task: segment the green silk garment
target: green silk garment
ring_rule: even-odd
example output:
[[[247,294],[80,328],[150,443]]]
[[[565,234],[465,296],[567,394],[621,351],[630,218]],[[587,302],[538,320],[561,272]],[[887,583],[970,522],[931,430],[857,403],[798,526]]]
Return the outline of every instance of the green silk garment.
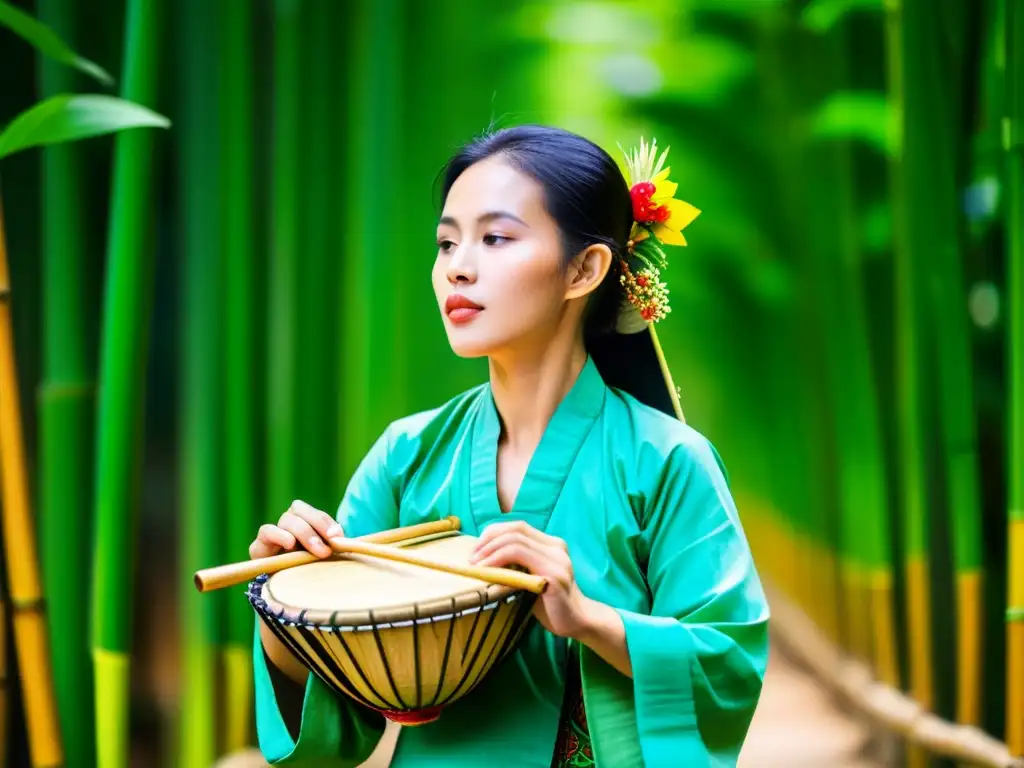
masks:
[[[760,693],[768,656],[768,607],[718,454],[707,440],[690,427],[606,385],[590,359],[556,411],[530,463],[511,511],[501,512],[496,485],[497,449],[501,426],[489,384],[478,386],[436,409],[394,421],[372,447],[351,480],[336,516],[348,537],[457,515],[465,532],[476,535],[494,521],[520,520],[567,542],[577,582],[585,595],[615,608],[623,619],[633,678],[626,677],[588,649],[555,637],[533,620],[519,648],[465,697],[445,708],[437,722],[401,730],[392,766],[424,768],[550,768],[569,677],[581,686],[594,759],[601,768],[641,766],[735,766]],[[257,632],[254,659],[257,732],[262,752],[271,764],[333,768],[357,766],[369,756],[383,731],[383,717],[330,691],[314,674],[308,677],[301,708],[301,727],[288,729]]]

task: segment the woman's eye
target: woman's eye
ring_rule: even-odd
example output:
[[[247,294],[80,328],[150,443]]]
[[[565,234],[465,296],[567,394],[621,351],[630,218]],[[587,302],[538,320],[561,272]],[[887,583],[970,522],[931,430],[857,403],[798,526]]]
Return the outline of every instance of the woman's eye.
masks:
[[[511,240],[511,238],[495,234],[489,234],[484,236],[483,241],[486,246],[495,246],[500,245]]]
[[[455,247],[455,244],[451,240],[443,239],[438,239],[437,246],[440,251],[446,253]]]

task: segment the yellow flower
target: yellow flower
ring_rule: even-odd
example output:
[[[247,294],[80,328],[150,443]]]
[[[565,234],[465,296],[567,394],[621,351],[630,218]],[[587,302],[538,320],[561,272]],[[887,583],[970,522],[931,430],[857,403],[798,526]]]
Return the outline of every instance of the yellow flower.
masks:
[[[681,231],[701,213],[695,206],[674,197],[678,188],[677,184],[669,180],[670,168],[663,167],[669,150],[667,149],[658,157],[656,140],[649,145],[642,138],[638,149],[626,154],[627,180],[630,185],[635,211],[641,206],[653,213],[652,220],[634,223],[630,239],[635,243],[640,242],[651,232],[662,242],[668,245],[687,245],[686,240]]]
[[[699,209],[689,203],[674,198],[678,185],[668,180],[670,169],[666,168],[653,181],[656,190],[652,196],[652,202],[668,208],[668,218],[661,222],[655,222],[652,228],[655,236],[666,244],[683,246],[687,244],[682,232],[700,213]]]

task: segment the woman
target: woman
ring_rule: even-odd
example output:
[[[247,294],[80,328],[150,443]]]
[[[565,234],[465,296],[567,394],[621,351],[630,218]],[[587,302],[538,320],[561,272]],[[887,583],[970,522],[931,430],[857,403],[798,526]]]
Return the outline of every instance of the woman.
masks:
[[[324,541],[459,514],[465,532],[481,536],[474,561],[489,566],[519,565],[550,580],[535,609],[536,622],[517,653],[433,723],[401,731],[392,766],[535,766],[734,765],[759,697],[768,652],[766,603],[718,456],[707,440],[681,422],[674,388],[662,373],[655,335],[642,331],[668,311],[657,269],[662,244],[686,244],[679,231],[697,212],[677,199],[653,145],[629,156],[632,189],[609,154],[582,137],[547,127],[510,128],[478,140],[458,152],[447,168],[432,281],[450,344],[458,356],[487,356],[491,380],[433,410],[397,420],[382,434],[353,477],[335,518],[297,501],[275,526],[264,526],[249,550],[254,559],[301,546],[322,557],[331,553]],[[335,697],[262,626],[256,640],[257,724],[261,748],[271,763],[353,767],[369,757],[385,726],[379,714]]]

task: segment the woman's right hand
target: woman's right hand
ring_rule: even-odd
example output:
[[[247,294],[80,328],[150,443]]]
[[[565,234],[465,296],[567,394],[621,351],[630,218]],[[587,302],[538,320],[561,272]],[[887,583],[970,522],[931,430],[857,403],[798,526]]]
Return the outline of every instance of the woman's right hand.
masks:
[[[249,559],[260,559],[300,547],[321,558],[325,558],[331,555],[333,550],[326,544],[327,539],[344,536],[341,526],[328,514],[315,508],[304,502],[296,500],[281,517],[276,525],[266,524],[261,527],[255,540],[249,545]]]
[[[249,559],[260,559],[286,551],[302,548],[321,558],[327,557],[333,552],[324,540],[344,535],[341,526],[329,515],[301,501],[294,501],[275,526],[267,523],[261,527],[255,540],[249,545]],[[301,660],[277,638],[266,623],[260,621],[260,638],[270,662],[280,670],[297,685],[305,685],[310,671]]]

